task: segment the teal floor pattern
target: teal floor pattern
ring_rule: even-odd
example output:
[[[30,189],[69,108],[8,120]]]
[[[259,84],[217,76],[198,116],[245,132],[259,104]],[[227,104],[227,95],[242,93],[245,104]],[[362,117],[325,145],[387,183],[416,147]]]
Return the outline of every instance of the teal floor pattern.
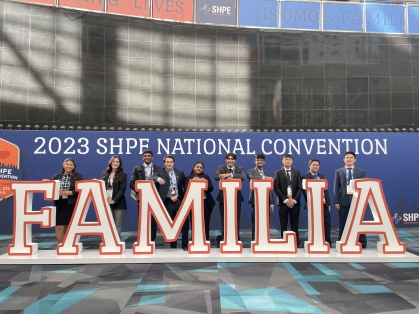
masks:
[[[327,257],[324,263],[185,263],[139,264],[58,265],[0,265],[0,313],[102,313],[166,313],[170,314],[185,313],[369,313],[419,313],[419,263],[327,263]],[[419,254],[419,229],[405,229],[398,232],[412,254]],[[40,249],[54,249],[56,244],[51,234],[35,235],[35,241],[40,243]],[[83,240],[85,248],[96,248],[98,238],[86,236]],[[3,235],[0,239],[0,253],[4,253],[11,240],[11,236]],[[127,244],[135,242],[135,233],[123,233]],[[368,249],[374,249],[374,242],[379,238],[370,236]],[[247,231],[242,236],[246,246],[251,242]],[[167,245],[158,239],[157,248]]]

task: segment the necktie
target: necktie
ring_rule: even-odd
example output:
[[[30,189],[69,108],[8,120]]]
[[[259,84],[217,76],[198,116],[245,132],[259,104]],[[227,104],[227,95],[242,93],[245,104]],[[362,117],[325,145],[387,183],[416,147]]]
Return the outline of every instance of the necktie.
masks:
[[[315,179],[319,179],[319,177],[316,173],[314,176]]]
[[[352,180],[353,178],[352,172],[352,168],[348,168],[348,181]]]
[[[287,176],[288,181],[291,182],[290,170],[286,170]]]

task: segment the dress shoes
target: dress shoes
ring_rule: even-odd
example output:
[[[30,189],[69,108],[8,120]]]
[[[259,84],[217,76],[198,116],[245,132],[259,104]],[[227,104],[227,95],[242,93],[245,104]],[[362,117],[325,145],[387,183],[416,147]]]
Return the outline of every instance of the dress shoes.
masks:
[[[182,249],[184,251],[188,251],[188,246],[183,246]]]

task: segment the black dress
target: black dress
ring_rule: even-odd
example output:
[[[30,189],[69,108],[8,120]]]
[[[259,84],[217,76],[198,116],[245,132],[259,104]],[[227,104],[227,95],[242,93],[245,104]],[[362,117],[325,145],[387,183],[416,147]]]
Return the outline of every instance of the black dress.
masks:
[[[64,199],[60,197],[59,199],[54,201],[54,205],[56,208],[56,226],[67,225],[69,224],[72,217],[77,198],[79,192],[75,190],[75,181],[83,180],[83,176],[79,173],[73,172],[70,179],[70,187],[69,191],[72,191],[73,195],[69,195],[68,198]],[[53,176],[52,180],[61,180],[63,176],[63,173],[58,173]]]

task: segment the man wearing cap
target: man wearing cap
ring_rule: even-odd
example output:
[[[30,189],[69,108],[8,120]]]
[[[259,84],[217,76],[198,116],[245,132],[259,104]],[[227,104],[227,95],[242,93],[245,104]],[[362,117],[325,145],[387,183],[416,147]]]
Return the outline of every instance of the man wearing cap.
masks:
[[[218,167],[214,176],[215,181],[225,180],[238,179],[244,181],[246,178],[243,167],[235,165],[236,159],[236,154],[231,152],[226,154],[225,159],[227,164],[218,166]],[[217,201],[219,202],[219,208],[221,217],[221,221],[222,233],[221,237],[217,237],[217,244],[224,239],[224,195],[223,190],[220,190],[217,197]],[[241,204],[244,200],[243,195],[239,189],[237,192],[237,229],[238,235],[240,228],[240,222]]]
[[[263,180],[273,180],[273,176],[272,178],[269,173],[264,170],[263,167],[265,163],[265,156],[263,153],[255,154],[255,158],[254,160],[256,167],[248,170],[247,175],[250,182],[252,179]],[[251,208],[252,234],[252,241],[256,240],[255,239],[255,205],[254,192],[252,189],[249,195],[249,201]],[[271,189],[269,196],[269,209],[270,213],[273,213],[274,209],[273,192]]]

